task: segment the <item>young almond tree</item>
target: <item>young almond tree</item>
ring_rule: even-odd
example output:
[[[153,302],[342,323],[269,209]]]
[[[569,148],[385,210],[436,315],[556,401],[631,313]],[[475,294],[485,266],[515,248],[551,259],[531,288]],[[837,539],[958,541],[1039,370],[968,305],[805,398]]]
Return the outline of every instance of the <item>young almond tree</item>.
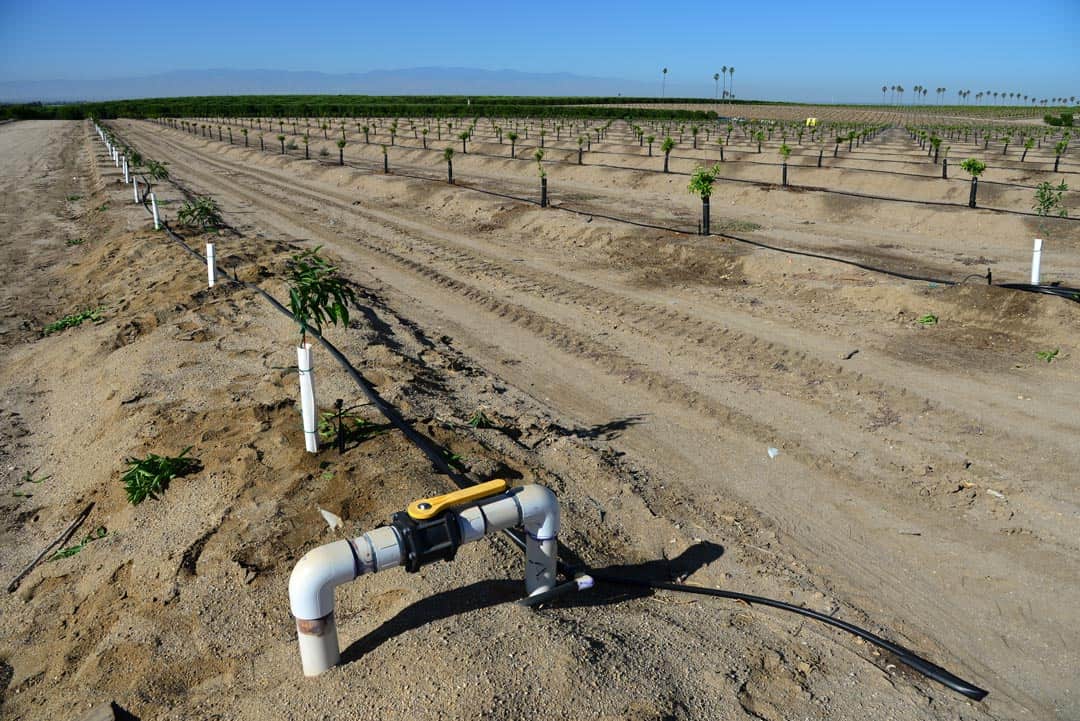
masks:
[[[427,150],[427,136],[429,132],[429,128],[425,127],[421,129],[421,132],[423,149]]]
[[[311,346],[307,343],[306,334],[311,331],[321,335],[324,324],[349,326],[349,305],[356,305],[357,299],[354,290],[345,279],[338,276],[335,267],[319,255],[320,248],[316,247],[293,256],[288,264],[289,304],[290,311],[300,330],[300,343],[297,349],[301,391],[301,406],[306,446],[309,452],[318,452],[316,408],[313,372],[311,361]]]
[[[930,143],[932,147],[934,155],[934,164],[938,164],[940,148],[942,143],[942,138],[935,134],[930,137]]]
[[[443,157],[447,163],[448,179],[448,184],[454,184],[453,171],[452,159],[455,151],[454,151],[453,147],[446,147],[443,152]]]
[[[343,156],[343,151],[347,141],[343,138],[337,140],[336,144],[339,150],[339,165],[342,166],[344,165]]]
[[[534,154],[534,158],[537,164],[538,171],[541,181],[541,207],[547,207],[548,203],[547,194],[547,174],[542,162],[544,155],[544,150],[538,147]]]
[[[510,131],[507,136],[511,143],[511,157],[516,159],[516,141],[519,137],[518,132]]]
[[[656,139],[654,135],[649,135],[644,139],[648,144],[648,156],[652,158],[653,152],[652,153],[653,144]]]
[[[710,168],[700,167],[695,169],[688,186],[688,192],[698,195],[702,201],[702,211],[701,234],[710,235],[710,199],[713,186],[720,172],[720,165],[716,164]]]
[[[363,125],[361,129],[364,136],[364,140],[365,144],[369,144],[369,134],[371,129],[369,125]]]
[[[470,130],[465,130],[458,134],[458,138],[462,141],[463,154],[467,154],[467,146],[466,144],[471,135]]]
[[[782,143],[778,150],[779,153],[782,159],[782,187],[787,187],[788,183],[787,179],[788,177],[788,158],[790,157],[792,150],[786,143]]]
[[[661,148],[664,153],[664,160],[663,173],[669,173],[669,159],[671,151],[676,147],[675,141],[669,136],[664,139]]]
[[[1027,137],[1024,141],[1023,147],[1024,147],[1023,154],[1022,152],[1021,162],[1025,162],[1027,153],[1030,149],[1034,147],[1035,143],[1035,139],[1031,137]]]
[[[969,207],[976,208],[976,200],[978,181],[978,177],[986,170],[986,163],[974,158],[969,158],[961,162],[961,168],[971,175],[971,186],[969,200]]]
[[[244,137],[244,148],[248,147],[248,140],[249,130],[246,128],[241,128],[241,132]]]
[[[1051,217],[1059,217],[1064,218],[1068,217],[1068,212],[1063,203],[1064,193],[1069,190],[1067,185],[1063,180],[1058,186],[1048,182],[1040,183],[1036,189],[1032,208],[1040,217],[1040,231],[1046,236],[1045,219]]]
[[[581,165],[583,164],[583,151],[585,142],[585,138],[583,136],[579,136],[577,140],[578,150],[578,164]]]
[[[1055,144],[1055,154],[1054,173],[1058,172],[1059,164],[1061,156],[1064,154],[1068,146],[1068,140],[1063,139]]]
[[[305,153],[305,159],[310,159],[309,148],[309,136],[306,132],[302,137],[302,141],[304,145]]]
[[[384,164],[384,174],[389,174],[388,157],[388,150],[386,145],[382,143],[381,147],[383,156]]]
[[[281,146],[281,154],[284,155],[285,153],[285,134],[279,134],[276,136]]]

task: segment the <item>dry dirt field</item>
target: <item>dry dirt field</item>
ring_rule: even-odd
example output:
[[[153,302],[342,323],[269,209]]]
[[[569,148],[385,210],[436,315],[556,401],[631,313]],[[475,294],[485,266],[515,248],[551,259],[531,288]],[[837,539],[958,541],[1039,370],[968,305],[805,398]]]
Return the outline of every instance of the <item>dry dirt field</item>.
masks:
[[[307,549],[335,539],[316,508],[342,515],[350,533],[369,530],[414,499],[452,488],[427,459],[378,415],[325,353],[315,352],[321,406],[341,397],[378,431],[344,453],[305,454],[296,403],[295,328],[256,295],[228,282],[207,290],[204,267],[152,227],[88,122],[21,122],[0,126],[0,257],[8,271],[0,304],[0,514],[5,585],[91,500],[96,505],[73,542],[102,526],[107,534],[72,556],[42,564],[0,602],[0,713],[6,719],[71,719],[109,699],[139,719],[894,719],[898,720],[1073,719],[1080,717],[1080,518],[1076,474],[1080,453],[1080,303],[986,286],[985,279],[1026,282],[1032,236],[1045,235],[1044,280],[1080,287],[1080,222],[1029,217],[1031,186],[1051,176],[1045,151],[1022,166],[1005,159],[987,172],[986,202],[1012,212],[966,208],[967,180],[946,180],[900,129],[819,168],[792,167],[792,182],[823,189],[778,188],[776,166],[756,163],[748,143],[713,191],[713,229],[783,250],[693,234],[701,203],[686,192],[687,172],[716,153],[679,146],[668,175],[618,126],[576,166],[576,142],[547,140],[551,208],[540,208],[532,140],[518,142],[518,159],[486,135],[453,158],[458,187],[446,184],[441,142],[399,135],[384,175],[381,150],[349,127],[343,168],[331,135],[282,157],[269,131],[265,150],[208,139],[148,122],[119,120],[109,126],[145,156],[167,163],[173,180],[155,188],[170,222],[187,194],[213,195],[230,228],[214,236],[220,266],[284,299],[280,274],[288,255],[319,244],[362,293],[351,327],[327,332],[380,393],[477,480],[495,477],[546,484],[560,495],[565,544],[593,568],[770,596],[828,613],[901,643],[991,692],[980,704],[952,693],[848,635],[780,611],[694,596],[601,586],[533,612],[511,603],[523,593],[521,555],[501,537],[463,547],[454,563],[366,576],[336,592],[343,664],[315,680],[302,677],[287,596],[290,568]],[[124,458],[190,447],[202,469],[173,481],[160,499],[129,506],[119,482]],[[46,323],[82,309],[101,308],[101,320],[43,337]],[[798,252],[818,253],[963,284],[906,280]],[[497,427],[474,430],[467,421],[480,408]],[[1074,154],[1062,164],[1070,185],[1078,170]],[[829,193],[830,188],[905,201]],[[1052,364],[1035,355],[1057,348]]]

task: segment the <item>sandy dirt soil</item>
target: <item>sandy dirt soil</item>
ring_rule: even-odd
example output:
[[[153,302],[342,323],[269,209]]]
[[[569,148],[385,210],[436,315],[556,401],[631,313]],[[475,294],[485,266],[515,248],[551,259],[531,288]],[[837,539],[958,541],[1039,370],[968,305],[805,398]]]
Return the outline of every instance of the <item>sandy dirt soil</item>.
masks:
[[[341,514],[352,533],[372,528],[414,498],[450,488],[426,460],[367,406],[355,411],[379,430],[344,454],[305,455],[295,406],[294,329],[263,302],[230,284],[206,291],[204,270],[150,225],[86,123],[17,123],[0,128],[3,262],[17,271],[3,298],[3,575],[11,578],[90,500],[97,504],[84,529],[108,529],[76,555],[44,564],[1,602],[0,655],[5,718],[67,718],[110,698],[141,718],[717,718],[1066,719],[1080,713],[1074,687],[1080,601],[1076,486],[1080,397],[1076,339],[1080,305],[973,284],[952,287],[903,281],[841,264],[604,219],[599,214],[691,228],[699,209],[680,176],[569,163],[548,168],[555,206],[549,209],[440,182],[381,174],[381,152],[350,133],[349,167],[236,147],[144,122],[116,122],[113,127],[146,156],[167,162],[176,182],[157,188],[170,219],[185,192],[213,194],[233,229],[215,238],[222,265],[284,297],[277,275],[290,252],[321,244],[363,292],[364,306],[349,329],[329,333],[386,397],[479,479],[502,476],[547,484],[560,494],[567,545],[592,565],[782,598],[844,618],[899,641],[992,691],[977,705],[923,679],[864,643],[795,617],[736,604],[604,588],[536,613],[519,608],[521,558],[501,539],[465,547],[457,560],[413,575],[391,570],[338,589],[337,613],[346,663],[315,681],[301,678],[285,588],[293,562],[309,548],[333,539],[315,506]],[[996,277],[1024,278],[1033,221],[1020,215],[782,191],[732,182],[717,185],[713,222],[758,240],[960,277],[992,266]],[[202,470],[174,481],[161,499],[131,508],[118,481],[124,456],[178,452],[190,444]],[[535,194],[535,168],[481,141],[454,162],[462,183],[514,195]],[[1080,266],[1076,229],[1059,222],[1049,273],[1075,285]],[[440,177],[440,151],[394,147],[394,172]],[[322,356],[319,398],[360,404],[358,390]],[[102,307],[102,321],[41,338],[43,324],[87,307]],[[904,193],[924,181],[885,176],[881,192]],[[472,430],[466,421],[480,407],[499,428]],[[1060,348],[1051,365],[1034,355]],[[901,153],[905,136],[885,139]]]

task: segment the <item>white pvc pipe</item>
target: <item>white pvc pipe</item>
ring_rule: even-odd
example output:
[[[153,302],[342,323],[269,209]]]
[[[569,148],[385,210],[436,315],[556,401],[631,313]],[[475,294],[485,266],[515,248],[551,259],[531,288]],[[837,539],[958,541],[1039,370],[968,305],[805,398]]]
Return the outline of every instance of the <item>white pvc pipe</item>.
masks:
[[[353,539],[337,541],[314,549],[305,554],[293,569],[289,583],[290,610],[296,619],[302,666],[305,676],[317,676],[339,662],[340,656],[334,612],[334,588],[368,573],[372,573],[401,565],[406,555],[399,533],[394,526],[383,526]],[[549,489],[538,485],[526,485],[481,501],[476,505],[456,510],[462,544],[473,542],[488,534],[511,527],[523,526],[527,534],[526,589],[529,596],[542,593],[554,587],[557,562],[556,550],[560,519],[557,497]]]
[[[155,196],[152,191],[150,194],[151,205],[154,225],[154,230],[160,230],[160,224],[157,204]]]
[[[1040,285],[1041,260],[1043,239],[1036,238],[1034,240],[1031,271],[1031,285]]]
[[[318,447],[316,405],[311,356],[311,343],[306,343],[302,346],[297,348],[298,365],[300,382],[302,419],[306,450],[311,453],[317,453]]]
[[[207,269],[208,287],[213,288],[216,282],[215,248],[213,243],[206,243],[206,255]]]
[[[132,178],[133,189],[134,197],[134,201],[137,205],[139,203],[138,184],[137,178]]]

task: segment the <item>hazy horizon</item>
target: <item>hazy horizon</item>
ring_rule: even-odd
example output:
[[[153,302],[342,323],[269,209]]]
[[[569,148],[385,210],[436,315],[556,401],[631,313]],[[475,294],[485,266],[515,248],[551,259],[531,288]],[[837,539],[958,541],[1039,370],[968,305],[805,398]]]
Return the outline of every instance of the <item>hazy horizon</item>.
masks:
[[[235,87],[217,87],[210,75],[184,88],[154,87],[152,96],[250,92],[240,75],[263,72],[351,77],[356,82],[341,92],[509,94],[497,75],[562,76],[569,92],[553,79],[513,94],[579,95],[584,94],[712,97],[733,81],[736,97],[803,102],[873,103],[882,101],[881,86],[904,85],[910,102],[915,84],[930,88],[926,102],[937,101],[935,88],[945,87],[944,102],[957,102],[958,90],[995,91],[1045,98],[1080,95],[1080,3],[1057,0],[1032,0],[1023,7],[1023,22],[1017,21],[1015,5],[999,0],[947,4],[913,0],[901,12],[848,0],[810,6],[793,0],[778,0],[765,15],[756,5],[725,7],[686,1],[663,6],[594,7],[553,0],[538,17],[486,0],[455,12],[429,0],[419,0],[403,12],[400,6],[358,6],[334,0],[298,13],[295,5],[275,0],[222,4],[193,0],[181,9],[119,0],[107,8],[66,2],[0,3],[0,100],[62,100],[148,96],[125,90],[133,81],[179,73],[234,73]],[[363,81],[420,68],[438,74],[425,89],[365,87]],[[492,87],[479,87],[475,80],[486,73]],[[716,82],[712,79],[725,68],[736,68]],[[51,86],[65,97],[45,97]],[[327,92],[300,87],[289,92]]]

